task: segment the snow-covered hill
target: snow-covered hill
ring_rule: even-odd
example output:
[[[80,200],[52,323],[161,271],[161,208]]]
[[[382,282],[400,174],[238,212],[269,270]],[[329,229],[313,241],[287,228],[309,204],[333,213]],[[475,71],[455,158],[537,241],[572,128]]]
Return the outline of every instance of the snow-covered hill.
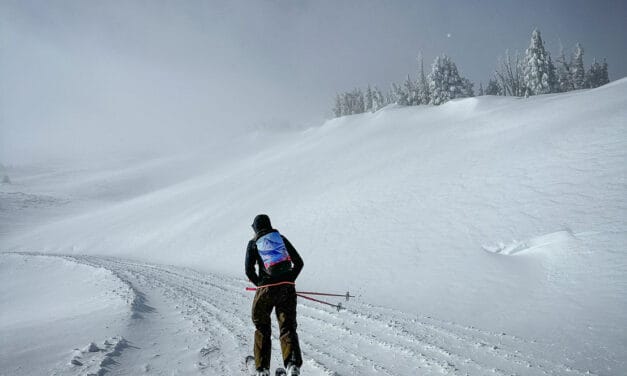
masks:
[[[406,315],[422,315],[536,342],[551,362],[603,375],[621,375],[627,371],[627,214],[627,78],[597,89],[527,98],[482,97],[456,100],[437,107],[388,107],[378,112],[335,119],[303,132],[253,134],[183,156],[123,164],[123,168],[74,169],[70,166],[57,166],[54,172],[31,172],[16,166],[7,168],[13,183],[1,186],[3,216],[0,250],[115,256],[243,277],[243,255],[253,216],[265,212],[302,254],[306,264],[298,286],[308,290],[350,291],[359,295],[359,309],[367,310],[366,303],[399,311]]]

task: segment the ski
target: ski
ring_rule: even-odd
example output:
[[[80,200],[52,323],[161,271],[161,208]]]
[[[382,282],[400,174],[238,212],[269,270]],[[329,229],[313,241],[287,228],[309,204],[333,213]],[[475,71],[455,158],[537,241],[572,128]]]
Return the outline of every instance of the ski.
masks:
[[[284,368],[280,367],[275,370],[275,376],[287,376],[286,370]]]

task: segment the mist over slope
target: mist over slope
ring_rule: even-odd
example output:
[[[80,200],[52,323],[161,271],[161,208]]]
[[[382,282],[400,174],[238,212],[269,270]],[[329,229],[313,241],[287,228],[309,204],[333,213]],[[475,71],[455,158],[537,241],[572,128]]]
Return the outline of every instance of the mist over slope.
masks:
[[[342,117],[301,133],[254,133],[221,147],[238,150],[225,155],[213,152],[210,158],[191,154],[167,165],[189,172],[182,177],[116,200],[82,207],[80,211],[34,228],[21,229],[2,236],[0,249],[122,256],[243,276],[243,258],[253,216],[267,212],[277,228],[291,240],[306,261],[300,284],[304,288],[356,292],[364,301],[527,336],[536,336],[581,355],[580,365],[626,369],[627,269],[627,78],[597,89],[527,98],[481,97],[456,100],[437,107],[389,107],[375,113]],[[111,188],[123,192],[136,186],[138,180],[160,180],[160,168],[143,169],[136,179],[114,179],[115,173],[99,173],[97,185],[112,179]],[[36,178],[13,179],[23,191],[47,192]],[[47,195],[72,200],[72,177],[63,188],[49,188]]]

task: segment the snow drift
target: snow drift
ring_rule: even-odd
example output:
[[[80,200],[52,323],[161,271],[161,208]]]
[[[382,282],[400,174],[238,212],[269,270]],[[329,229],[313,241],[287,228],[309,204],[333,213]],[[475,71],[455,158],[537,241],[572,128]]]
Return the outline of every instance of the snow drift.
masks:
[[[121,332],[126,324],[129,311],[128,302],[132,297],[132,291],[109,271],[101,268],[93,268],[58,258],[16,255],[12,254],[0,257],[0,353],[0,375],[22,375],[47,373],[58,374],[77,365],[86,365],[95,375],[100,368],[100,363],[107,355],[103,350],[107,348],[107,343],[103,344],[101,349],[92,343],[82,350],[74,348],[83,341],[104,340],[110,332]]]

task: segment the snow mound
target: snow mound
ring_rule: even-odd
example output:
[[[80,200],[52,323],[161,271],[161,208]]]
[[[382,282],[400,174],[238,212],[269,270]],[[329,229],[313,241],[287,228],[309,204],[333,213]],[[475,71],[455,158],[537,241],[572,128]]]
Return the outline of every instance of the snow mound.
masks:
[[[526,241],[520,241],[514,240],[509,243],[505,243],[501,242],[496,245],[484,245],[483,249],[488,252],[504,255],[517,255],[529,253],[536,253],[549,252],[558,248],[568,247],[569,244],[577,240],[574,234],[569,230],[564,230],[560,231],[554,232],[532,238]]]
[[[116,336],[105,340],[100,347],[93,342],[86,346],[83,350],[75,349],[72,352],[71,358],[68,364],[71,374],[89,375],[98,376],[104,375],[109,372],[109,367],[113,365],[117,364],[115,358],[120,356],[123,350],[130,346],[127,340],[122,337]]]

